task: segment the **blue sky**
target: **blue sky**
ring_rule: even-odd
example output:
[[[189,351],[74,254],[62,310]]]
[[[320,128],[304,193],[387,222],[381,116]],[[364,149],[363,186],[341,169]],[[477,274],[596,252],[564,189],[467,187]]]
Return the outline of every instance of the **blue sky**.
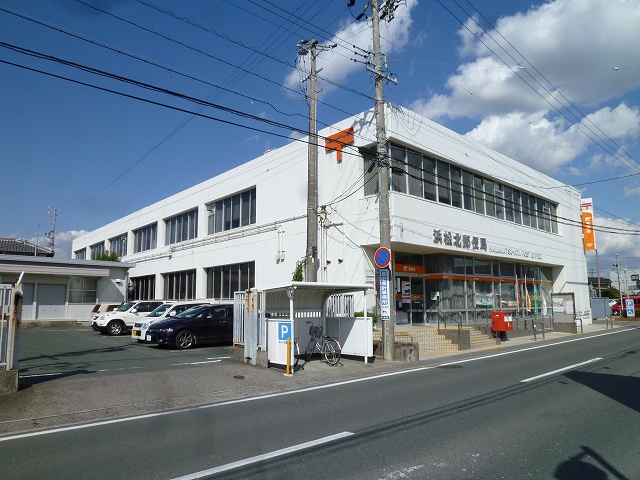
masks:
[[[297,69],[297,41],[315,39],[321,44],[338,44],[318,58],[322,78],[317,117],[320,128],[373,106],[373,80],[356,53],[371,48],[371,24],[366,18],[355,21],[367,2],[357,0],[350,10],[345,0],[323,2],[311,1],[222,0],[193,2],[132,0],[0,0],[0,83],[2,94],[0,122],[1,181],[4,201],[0,219],[0,235],[35,239],[51,229],[52,208],[56,208],[56,256],[69,258],[71,239],[281,146],[308,127],[308,105],[302,100],[301,71]],[[636,248],[640,226],[638,203],[640,192],[640,3],[636,0],[559,0],[551,2],[467,0],[405,0],[390,23],[383,23],[382,35],[388,68],[398,79],[398,85],[385,85],[385,99],[409,108],[581,190],[583,198],[593,198],[601,274],[607,277],[617,253],[627,269],[640,269],[640,255]],[[42,54],[224,106],[199,110],[206,118],[185,113],[201,108],[196,103],[43,58]],[[590,275],[595,275],[595,255],[588,253]],[[253,116],[240,116],[228,109]]]

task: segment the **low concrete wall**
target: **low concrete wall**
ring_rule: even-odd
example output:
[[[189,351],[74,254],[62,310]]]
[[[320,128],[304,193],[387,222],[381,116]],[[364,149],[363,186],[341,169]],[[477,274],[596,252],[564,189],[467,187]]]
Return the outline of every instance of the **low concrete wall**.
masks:
[[[0,370],[0,396],[8,394],[17,392],[18,388],[18,370]]]
[[[396,361],[407,362],[414,362],[419,361],[419,343],[403,342],[394,342],[394,358]],[[378,340],[373,340],[373,352],[375,357],[382,358],[382,341]]]
[[[438,333],[455,344],[458,345],[460,350],[467,350],[471,348],[470,332],[468,329],[464,329],[460,330],[459,332],[457,328],[448,330],[446,329],[442,329],[438,330]]]

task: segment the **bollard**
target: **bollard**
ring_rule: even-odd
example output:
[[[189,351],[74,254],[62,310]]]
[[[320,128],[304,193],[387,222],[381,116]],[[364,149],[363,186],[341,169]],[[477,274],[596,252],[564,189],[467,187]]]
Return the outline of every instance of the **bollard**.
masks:
[[[291,339],[287,338],[286,342],[287,346],[286,367],[286,374],[287,376],[291,375]]]

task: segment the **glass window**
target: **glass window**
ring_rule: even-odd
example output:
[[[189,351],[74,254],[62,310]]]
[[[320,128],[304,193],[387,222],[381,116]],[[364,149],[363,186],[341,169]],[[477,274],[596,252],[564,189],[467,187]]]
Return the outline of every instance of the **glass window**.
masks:
[[[438,200],[440,203],[451,204],[451,191],[449,177],[449,164],[441,161],[437,161],[437,168],[438,190]]]
[[[505,220],[510,222],[514,222],[515,216],[514,218],[513,197],[513,189],[505,186],[503,190],[504,196],[504,202]]]
[[[157,244],[157,224],[153,224],[134,231],[134,253],[136,253],[156,248]]]
[[[462,208],[462,186],[461,169],[457,167],[450,166],[451,195],[451,204],[455,207]]]
[[[109,240],[111,252],[115,252],[119,257],[123,257],[127,255],[127,234],[122,234],[122,235],[112,238]]]
[[[416,152],[412,151],[408,151],[408,193],[422,198],[424,193],[423,191],[422,170],[422,156]]]
[[[467,210],[474,211],[473,178],[473,174],[467,170],[462,172],[463,203],[463,207]]]
[[[155,298],[155,275],[147,275],[149,276],[134,277],[130,279],[131,283],[129,290],[129,298],[141,300],[149,300]]]
[[[235,292],[249,289],[255,287],[255,262],[246,262],[246,263],[218,266],[207,269],[207,296],[210,298],[233,298]]]
[[[195,282],[196,270],[187,270],[185,271],[173,272],[164,274],[165,291],[164,292],[165,299],[187,300],[195,298]]]
[[[90,277],[73,277],[69,277],[69,303],[80,304],[95,304],[97,297],[97,279]]]
[[[513,278],[515,275],[515,265],[514,263],[506,262],[500,262],[500,276],[503,277]]]
[[[208,234],[217,233],[257,223],[256,222],[256,188],[207,204],[208,216]]]
[[[517,190],[513,190],[513,204],[514,218],[514,222],[518,224],[522,224],[522,213],[521,200],[520,198],[521,192]]]
[[[364,195],[375,195],[379,191],[378,182],[378,168],[376,168],[375,151],[371,150],[363,151],[364,167]]]
[[[496,218],[504,220],[504,192],[502,188],[502,185],[496,182],[494,185],[494,202],[495,208],[494,212]]]
[[[170,218],[165,221],[166,225],[166,243],[167,245],[193,239],[197,237],[197,209],[195,209]]]
[[[484,191],[486,192],[485,197],[486,215],[491,216],[495,216],[495,212],[494,189],[494,182],[484,178]]]
[[[394,191],[406,193],[407,189],[406,186],[405,173],[407,168],[406,164],[405,155],[406,149],[393,146],[391,148],[391,159],[392,181],[391,189]]]
[[[484,184],[484,180],[481,176],[474,175],[474,179],[473,184],[475,200],[475,209],[476,213],[485,214]]]
[[[91,259],[95,259],[105,253],[105,244],[104,242],[100,242],[100,243],[90,246],[91,255]]]
[[[86,249],[82,249],[74,252],[75,257],[76,259],[85,260],[86,258]]]
[[[436,201],[437,197],[436,192],[436,178],[435,174],[436,162],[434,159],[427,157],[423,157],[424,191],[424,198],[430,200]]]
[[[482,259],[474,258],[474,271],[475,275],[492,275],[491,266],[491,261]]]

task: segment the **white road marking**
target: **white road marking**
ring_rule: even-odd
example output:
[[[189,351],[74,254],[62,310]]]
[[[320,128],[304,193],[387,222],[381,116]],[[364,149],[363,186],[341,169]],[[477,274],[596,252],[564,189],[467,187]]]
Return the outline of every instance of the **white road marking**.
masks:
[[[580,367],[587,364],[602,360],[602,358],[598,357],[576,364],[565,367],[536,376],[532,377],[523,380],[519,383],[525,383],[533,381],[553,375],[562,372]]]
[[[206,360],[208,361],[189,362],[181,363],[171,364],[171,366],[190,365],[206,364],[211,363],[217,363],[222,361],[220,360]]]
[[[353,432],[342,432],[337,434],[285,448],[268,453],[252,457],[246,459],[194,473],[172,479],[175,480],[194,480],[206,477],[215,474],[244,466],[285,455],[305,449],[320,445],[353,435]]]

